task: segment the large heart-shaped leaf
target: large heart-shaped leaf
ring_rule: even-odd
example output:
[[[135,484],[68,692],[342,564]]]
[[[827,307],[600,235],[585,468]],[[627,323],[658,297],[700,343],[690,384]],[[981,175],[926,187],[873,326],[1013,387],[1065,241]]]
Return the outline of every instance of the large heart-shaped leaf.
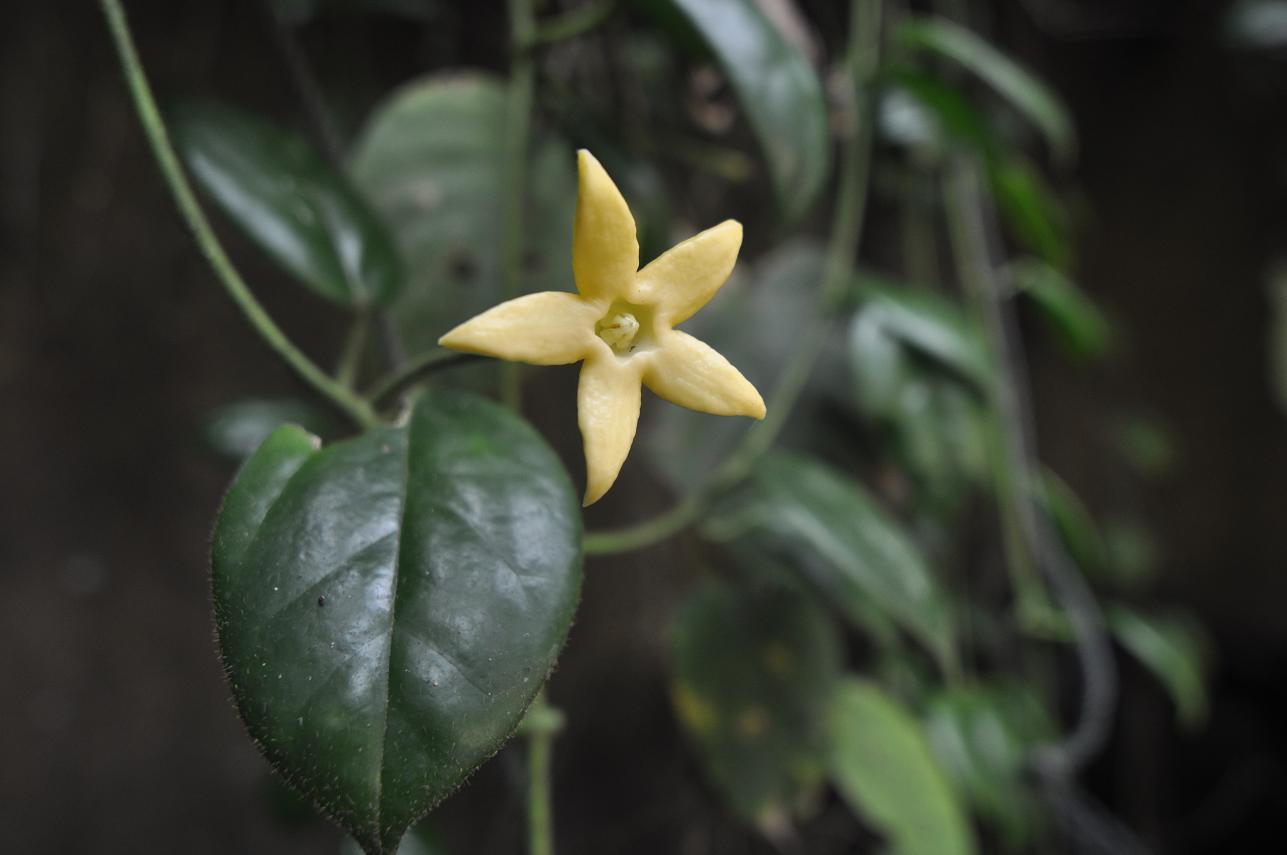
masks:
[[[748,592],[713,583],[698,591],[681,609],[675,621],[673,640],[674,678],[671,695],[680,722],[695,745],[711,782],[739,816],[768,830],[779,825],[793,807],[821,785],[825,776],[827,703],[841,674],[842,658],[839,636],[829,616],[806,598],[779,590]]]
[[[432,349],[443,332],[503,300],[500,255],[507,100],[503,82],[494,77],[473,74],[429,77],[405,85],[375,110],[362,134],[352,161],[353,177],[392,226],[409,270],[408,288],[392,308],[404,340],[412,352]],[[549,138],[535,143],[530,156],[523,281],[524,291],[569,290],[571,286],[571,237],[577,190],[571,148]]]
[[[580,583],[580,513],[569,481],[554,453],[522,419],[483,399],[437,392],[420,398],[404,426],[380,428],[325,448],[298,427],[280,427],[245,465],[225,500],[213,538],[213,592],[220,647],[239,712],[266,756],[285,777],[353,835],[368,853],[391,853],[409,825],[456,787],[512,733],[551,667],[568,631]]]
[[[765,152],[771,176],[787,220],[794,220],[806,213],[818,197],[827,173],[830,153],[827,110],[822,85],[809,60],[778,31],[753,0],[668,0],[694,27],[707,42],[726,73]]]
[[[206,103],[188,103],[173,111],[172,127],[176,142],[194,177],[236,224],[280,264],[316,292],[337,303],[358,306],[389,301],[401,286],[402,272],[399,257],[384,224],[343,175],[329,167],[302,137],[230,107]]]
[[[752,481],[742,490],[720,502],[702,526],[703,535],[713,540],[790,557],[787,565],[857,625],[865,626],[873,607],[920,640],[946,668],[951,668],[954,651],[952,624],[944,593],[913,541],[859,484],[837,474],[827,465],[800,455],[778,452],[765,457]]]
[[[857,679],[848,679],[837,690],[831,708],[830,729],[833,748],[831,774],[837,789],[854,810],[888,837],[893,855],[970,855],[977,849],[964,809],[929,746],[916,717],[877,685]]]

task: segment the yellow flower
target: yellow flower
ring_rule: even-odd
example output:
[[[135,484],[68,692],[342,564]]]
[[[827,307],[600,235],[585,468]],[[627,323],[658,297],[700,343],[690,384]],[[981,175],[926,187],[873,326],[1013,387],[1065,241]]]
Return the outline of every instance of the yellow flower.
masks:
[[[675,404],[706,413],[764,418],[766,405],[752,384],[720,354],[692,336],[674,329],[707,303],[728,278],[740,247],[743,227],[730,219],[677,245],[640,270],[635,222],[621,194],[598,161],[586,150],[578,152],[579,191],[573,238],[573,270],[577,292],[539,292],[502,303],[453,329],[438,341],[443,347],[538,365],[568,364],[583,360],[578,389],[578,415],[587,464],[586,506],[598,500],[613,484],[632,444],[640,412],[641,384]]]

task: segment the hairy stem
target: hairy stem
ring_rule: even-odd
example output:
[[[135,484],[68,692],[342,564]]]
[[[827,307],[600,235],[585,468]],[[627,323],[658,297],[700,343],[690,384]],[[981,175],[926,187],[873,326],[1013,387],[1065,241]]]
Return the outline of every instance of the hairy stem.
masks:
[[[825,346],[832,327],[834,308],[848,289],[864,221],[869,182],[872,137],[871,108],[871,83],[879,62],[882,0],[852,0],[847,64],[852,84],[852,98],[848,115],[850,122],[842,148],[836,201],[824,272],[819,291],[820,304],[809,328],[804,331],[769,400],[765,421],[749,430],[742,441],[704,485],[663,514],[633,526],[610,531],[586,533],[583,544],[586,554],[608,554],[635,550],[671,537],[698,520],[715,497],[744,480],[774,443],[786,423]]]
[[[121,3],[117,0],[100,0],[139,118],[161,172],[185,220],[216,276],[252,326],[272,349],[305,381],[361,427],[373,427],[380,421],[369,403],[332,378],[293,344],[254,296],[219,242],[182,169],[139,59]]]

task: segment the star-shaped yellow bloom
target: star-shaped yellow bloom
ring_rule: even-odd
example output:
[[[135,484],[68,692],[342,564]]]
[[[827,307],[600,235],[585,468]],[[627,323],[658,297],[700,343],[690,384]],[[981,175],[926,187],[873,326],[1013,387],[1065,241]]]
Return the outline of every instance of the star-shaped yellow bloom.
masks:
[[[586,506],[598,500],[613,484],[633,442],[640,412],[641,384],[674,404],[717,415],[741,415],[763,419],[766,405],[752,384],[718,352],[686,333],[673,329],[709,301],[731,274],[742,240],[742,225],[730,219],[679,244],[640,270],[635,222],[622,195],[598,161],[586,150],[578,152],[579,190],[573,237],[573,273],[578,292],[538,292],[502,303],[449,331],[438,343],[452,349],[538,365],[556,365],[583,361],[578,388],[578,415],[587,463]]]

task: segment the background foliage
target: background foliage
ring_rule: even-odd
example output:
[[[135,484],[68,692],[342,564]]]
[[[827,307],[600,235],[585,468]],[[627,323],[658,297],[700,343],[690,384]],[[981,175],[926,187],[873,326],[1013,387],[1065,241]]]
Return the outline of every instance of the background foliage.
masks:
[[[871,226],[839,329],[784,436],[794,452],[774,455],[746,486],[726,496],[693,536],[635,557],[593,561],[579,624],[551,691],[572,715],[555,766],[562,849],[766,845],[794,812],[811,843],[859,834],[846,805],[907,852],[919,851],[899,799],[885,804],[860,777],[872,765],[861,737],[886,727],[904,777],[942,829],[926,851],[962,850],[962,802],[979,817],[986,840],[1030,841],[1033,811],[1012,812],[1020,756],[1072,718],[1077,674],[1061,650],[1068,627],[1044,611],[1006,616],[992,575],[967,569],[998,565],[996,530],[980,492],[990,440],[979,424],[991,367],[950,279],[938,198],[924,178],[961,150],[979,157],[1019,259],[1010,270],[1032,359],[1042,444],[1051,471],[1041,491],[1069,551],[1107,601],[1126,691],[1109,750],[1090,772],[1090,793],[1161,848],[1248,844],[1256,817],[1282,798],[1270,681],[1278,645],[1271,573],[1283,551],[1269,519],[1283,425],[1271,403],[1277,338],[1266,321],[1281,289],[1260,277],[1272,258],[1274,194],[1268,151],[1274,94],[1254,82],[1274,72],[1274,41],[1234,38],[1273,4],[1241,4],[1230,19],[1208,11],[1087,12],[1113,36],[1110,61],[1069,39],[1078,32],[1029,10],[973,9],[974,21],[1017,54],[1054,50],[1044,68],[1070,96],[1081,139],[1060,104],[981,42],[939,23],[890,30],[891,66],[882,93]],[[18,750],[14,791],[42,806],[12,824],[20,851],[57,851],[78,840],[136,849],[161,836],[201,849],[315,847],[326,831],[288,832],[254,793],[261,766],[229,721],[205,635],[200,543],[230,469],[197,449],[201,429],[238,456],[255,445],[244,421],[304,420],[288,377],[264,366],[177,228],[156,237],[170,212],[138,144],[96,24],[78,12],[21,12],[16,27],[34,47],[6,58],[25,82],[76,45],[96,45],[4,103],[26,129],[63,131],[12,141],[14,246],[5,287],[14,482],[23,501],[7,531],[17,682],[34,687],[12,713],[20,732],[72,746],[50,763]],[[390,302],[410,353],[499,294],[496,138],[506,22],[493,12],[385,4],[386,18],[298,3],[291,8],[352,156],[356,197],[327,178],[265,20],[245,10],[136,7],[141,42],[166,102],[211,95],[272,123],[255,144],[316,201],[310,212],[278,211],[261,175],[243,176],[259,196],[211,193],[232,215],[220,223],[248,277],[311,353],[333,353],[344,335],[342,317],[296,285],[348,306]],[[796,342],[784,322],[826,265],[821,249],[787,230],[824,237],[827,157],[813,122],[773,110],[713,28],[681,5],[620,11],[604,25],[606,57],[552,47],[528,174],[531,233],[523,281],[564,286],[570,145],[611,151],[649,242],[732,213],[754,232],[737,287],[711,310],[710,340],[768,389]],[[702,730],[701,666],[718,656],[685,657],[685,627],[756,614],[755,590],[790,588],[809,628],[849,626],[844,659],[869,676],[840,685],[839,769],[821,769],[811,727],[787,727],[781,749],[738,756],[736,739]],[[738,426],[665,423],[689,414],[662,410],[612,502],[590,518],[597,528],[648,516],[675,489],[725,455]],[[439,819],[451,851],[512,851],[521,823],[518,758],[502,753]],[[1201,611],[1226,651],[1210,731],[1178,736],[1163,690],[1172,692],[1183,724],[1200,724],[1206,711],[1192,618],[1156,612],[1185,602]],[[791,79],[813,80],[812,62],[837,61],[842,27],[828,4],[805,5],[813,51],[774,43]],[[95,806],[113,769],[154,795],[155,814],[128,827]],[[531,377],[529,414],[556,443],[575,434],[550,401],[570,398],[570,376]],[[249,214],[312,235],[307,242],[263,242],[270,264],[223,226]],[[1179,145],[1156,130],[1189,113],[1193,97],[1217,120]],[[739,685],[730,666],[709,691],[743,712],[762,678]],[[640,91],[603,92],[614,55],[629,57]],[[513,830],[483,840],[470,817],[501,804]],[[374,215],[392,222],[405,268],[363,226]],[[1261,203],[1248,210],[1216,164],[1236,164]],[[348,233],[371,251],[347,258],[313,251]],[[1038,652],[1040,678],[1007,654],[1016,636]],[[233,824],[206,803],[212,792],[233,793]],[[347,434],[331,415],[307,415],[329,439]],[[495,378],[471,367],[458,382],[489,390]],[[415,169],[453,180],[418,194]],[[813,682],[839,679],[815,650]],[[204,181],[237,183],[235,158]],[[732,716],[730,725],[763,734],[760,716]],[[831,649],[826,632],[781,642]],[[56,791],[75,820],[53,822]],[[818,794],[827,775],[843,800]],[[242,395],[273,396],[218,411]],[[977,679],[943,686],[962,667]],[[794,109],[827,96],[787,97]],[[927,225],[941,251],[924,252]]]

